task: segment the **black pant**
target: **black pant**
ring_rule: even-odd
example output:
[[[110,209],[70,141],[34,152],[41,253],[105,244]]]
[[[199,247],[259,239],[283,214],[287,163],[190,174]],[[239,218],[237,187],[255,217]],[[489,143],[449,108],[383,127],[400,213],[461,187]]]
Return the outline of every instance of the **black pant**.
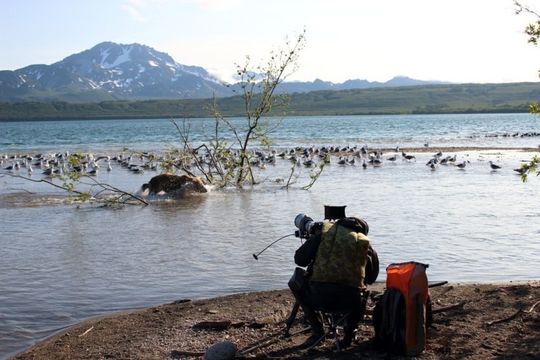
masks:
[[[366,305],[366,299],[363,295],[363,290],[361,289],[345,285],[332,283],[310,282],[308,286],[302,291],[294,294],[302,306],[305,316],[310,323],[314,333],[319,333],[323,331],[323,326],[315,311],[349,313],[345,329],[345,338],[352,339],[353,332],[357,327],[359,322],[364,316]]]

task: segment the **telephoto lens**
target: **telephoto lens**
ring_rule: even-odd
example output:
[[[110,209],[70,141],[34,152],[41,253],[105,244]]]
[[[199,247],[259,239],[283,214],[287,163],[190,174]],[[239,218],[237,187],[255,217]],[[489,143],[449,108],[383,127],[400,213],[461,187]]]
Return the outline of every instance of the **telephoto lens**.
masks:
[[[305,238],[308,237],[314,224],[314,222],[312,218],[308,216],[303,213],[299,213],[295,218],[294,222],[295,226],[299,229],[298,233],[294,232],[297,237]]]

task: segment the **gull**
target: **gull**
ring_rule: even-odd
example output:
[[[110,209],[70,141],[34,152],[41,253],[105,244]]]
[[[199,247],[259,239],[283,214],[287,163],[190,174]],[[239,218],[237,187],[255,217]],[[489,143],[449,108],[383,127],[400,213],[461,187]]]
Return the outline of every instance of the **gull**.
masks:
[[[413,159],[416,160],[415,156],[411,155],[404,155],[404,158],[408,161],[412,161]]]
[[[516,172],[520,175],[522,175],[525,174],[527,171],[527,169],[523,168],[517,168],[515,169],[512,170]]]
[[[466,166],[466,161],[464,161],[461,163],[455,165],[460,169],[464,169]]]
[[[371,161],[370,161],[374,167],[378,167],[382,165],[382,161],[378,158],[375,158]]]
[[[438,163],[438,159],[437,158],[433,158],[429,160],[426,164],[426,166],[429,166],[433,168],[433,166],[437,164]]]
[[[496,170],[501,169],[501,166],[497,165],[492,163],[492,161],[489,161],[490,166],[492,170]]]

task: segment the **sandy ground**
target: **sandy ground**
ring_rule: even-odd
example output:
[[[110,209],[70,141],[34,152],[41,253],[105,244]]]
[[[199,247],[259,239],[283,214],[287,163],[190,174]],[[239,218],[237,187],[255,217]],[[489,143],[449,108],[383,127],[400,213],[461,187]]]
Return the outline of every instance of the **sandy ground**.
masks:
[[[374,333],[369,314],[361,325],[352,347],[342,352],[335,351],[335,339],[328,339],[314,349],[308,351],[299,347],[309,334],[302,333],[286,338],[281,337],[286,319],[293,304],[293,299],[287,289],[263,292],[239,294],[197,301],[182,300],[156,307],[92,319],[67,329],[17,355],[15,359],[168,359],[200,358],[211,345],[224,340],[232,341],[239,350],[238,356],[245,358],[282,358],[323,359],[327,358],[360,359],[392,359],[397,358],[374,350],[372,340]],[[429,328],[427,349],[417,358],[424,359],[540,359],[540,281],[494,284],[450,284],[430,289],[435,311],[433,327]],[[297,332],[305,327],[300,311],[291,332]],[[268,344],[252,351],[244,351],[255,345],[260,344],[262,340],[270,340]],[[382,292],[383,284],[377,284],[371,288],[372,293]],[[452,305],[459,305],[452,309],[436,312]]]

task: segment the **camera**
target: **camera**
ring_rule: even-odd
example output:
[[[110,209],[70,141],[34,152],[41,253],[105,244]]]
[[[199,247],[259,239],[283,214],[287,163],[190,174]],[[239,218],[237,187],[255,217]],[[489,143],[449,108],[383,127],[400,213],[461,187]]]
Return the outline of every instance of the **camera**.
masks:
[[[308,238],[310,235],[315,223],[312,218],[303,213],[299,213],[295,218],[294,223],[298,230],[295,231],[295,236],[301,238]]]
[[[299,213],[295,218],[294,223],[299,230],[295,231],[295,236],[301,238],[307,239],[311,235],[312,231],[316,228],[315,224],[322,224],[314,222],[312,218],[303,213]],[[332,220],[341,219],[346,217],[345,212],[345,206],[334,206],[324,205],[325,215],[325,220]]]

